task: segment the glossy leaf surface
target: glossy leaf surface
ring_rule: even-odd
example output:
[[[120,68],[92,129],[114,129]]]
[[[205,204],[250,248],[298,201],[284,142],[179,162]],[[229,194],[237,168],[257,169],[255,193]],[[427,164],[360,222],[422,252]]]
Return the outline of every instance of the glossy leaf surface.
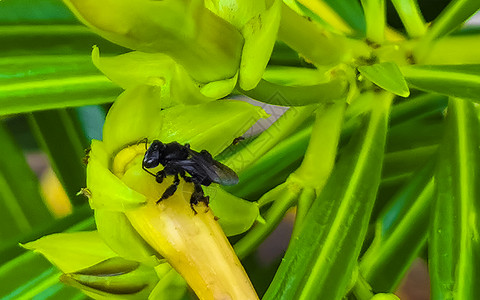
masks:
[[[401,70],[409,86],[424,91],[438,93],[450,96],[460,97],[480,101],[480,65],[444,65],[440,66],[428,65],[417,65],[411,66],[402,67]]]
[[[400,96],[404,97],[408,97],[410,93],[406,82],[400,70],[396,64],[389,62],[384,63],[376,64],[368,66],[362,66],[358,68],[361,74],[374,83],[380,87],[388,91]]]
[[[376,99],[376,105],[371,113],[368,121],[352,139],[343,157],[341,157],[322,192],[312,205],[299,232],[298,239],[293,240],[277,273],[264,299],[338,299],[343,296],[353,275],[353,269],[359,254],[380,180],[380,176],[391,96],[385,95]]]
[[[431,223],[429,251],[429,263],[432,288],[432,299],[477,299],[480,295],[480,291],[478,283],[479,253],[480,248],[478,234],[480,226],[478,221],[480,176],[479,171],[480,156],[479,149],[480,144],[479,133],[480,128],[474,104],[468,100],[452,98],[449,102],[445,136],[440,148],[440,154],[435,175],[436,187],[436,198]]]

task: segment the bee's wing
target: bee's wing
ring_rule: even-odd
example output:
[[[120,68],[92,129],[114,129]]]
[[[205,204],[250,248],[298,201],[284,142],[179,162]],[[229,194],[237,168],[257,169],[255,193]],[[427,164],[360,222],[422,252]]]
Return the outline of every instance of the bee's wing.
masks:
[[[183,164],[184,169],[192,175],[199,176],[203,174],[207,176],[210,180],[216,183],[223,185],[234,185],[238,183],[238,177],[236,173],[228,167],[221,163],[215,160],[207,153],[199,153],[195,151],[189,150],[191,155],[189,164]]]

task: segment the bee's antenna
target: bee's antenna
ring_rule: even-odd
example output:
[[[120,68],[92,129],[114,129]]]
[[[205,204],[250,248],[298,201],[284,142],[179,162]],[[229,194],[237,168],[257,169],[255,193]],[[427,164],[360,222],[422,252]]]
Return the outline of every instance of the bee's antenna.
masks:
[[[137,146],[138,145],[142,143],[145,143],[145,148],[147,151],[148,140],[147,136],[146,138],[142,139],[141,140],[137,142]]]
[[[142,162],[142,169],[151,175],[155,177],[156,177],[156,174],[155,174],[151,172],[146,168],[145,167]]]

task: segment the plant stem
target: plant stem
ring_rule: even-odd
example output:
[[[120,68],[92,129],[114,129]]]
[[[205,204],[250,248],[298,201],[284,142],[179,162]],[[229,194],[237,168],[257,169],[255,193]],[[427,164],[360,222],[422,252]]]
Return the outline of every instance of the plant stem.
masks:
[[[295,131],[312,113],[316,106],[312,105],[310,106],[306,106],[295,108],[291,108],[284,113],[281,117],[266,130],[259,135],[256,139],[230,157],[226,159],[225,164],[230,166],[235,172],[239,172],[255,162],[273,147]]]
[[[372,291],[372,289],[368,282],[359,274],[358,274],[355,286],[353,287],[352,291],[358,300],[370,300],[374,295]]]
[[[340,63],[349,61],[353,52],[358,53],[355,56],[363,55],[369,57],[369,50],[366,44],[362,42],[351,40],[343,36],[334,34],[323,28],[317,23],[315,23],[301,16],[284,4],[282,5],[282,16],[279,29],[278,38],[307,59],[316,65],[333,66]],[[351,43],[355,43],[356,47],[351,47]]]
[[[345,101],[339,101],[329,106],[317,109],[316,113],[316,117],[309,143],[304,159],[301,166],[295,173],[298,178],[308,186],[314,187],[318,192],[322,189],[331,172],[335,161],[338,143],[340,136],[343,122],[343,118],[346,107]]]
[[[367,28],[366,32],[367,38],[377,43],[383,43],[385,36],[386,15],[385,4],[385,0],[361,0],[365,15]]]
[[[432,26],[418,44],[415,50],[415,57],[421,61],[426,58],[434,41],[448,34],[457,28],[480,8],[480,2],[475,0],[457,0],[451,2],[434,21]]]
[[[301,86],[286,86],[272,83],[262,79],[254,89],[247,91],[238,89],[244,94],[254,99],[270,104],[281,106],[303,106],[336,100],[345,97],[349,89],[347,78],[339,77],[331,79],[329,82],[315,85]]]
[[[425,21],[422,15],[416,0],[391,0],[394,6],[399,15],[401,20],[404,25],[406,30],[410,37],[418,37],[424,35],[426,31]]]

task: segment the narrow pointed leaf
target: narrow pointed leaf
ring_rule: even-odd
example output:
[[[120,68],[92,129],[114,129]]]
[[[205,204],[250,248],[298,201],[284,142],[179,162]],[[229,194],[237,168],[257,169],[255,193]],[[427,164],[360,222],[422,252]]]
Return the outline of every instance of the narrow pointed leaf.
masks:
[[[0,280],[2,283],[0,286],[0,299],[32,299],[38,294],[40,298],[63,299],[76,299],[68,295],[78,295],[80,292],[72,288],[68,288],[58,280],[60,273],[54,266],[39,254],[29,251],[8,260],[7,262],[2,262],[0,269]],[[91,230],[94,226],[92,218],[85,219],[85,214],[76,217],[76,223],[73,227],[70,219],[67,225],[63,220],[58,220],[55,228],[56,232],[64,230],[67,226],[67,231],[72,230]],[[16,247],[22,250],[17,241]],[[61,251],[68,251],[65,247]],[[4,258],[3,253],[1,253],[2,260]],[[58,292],[60,296],[56,297]]]
[[[322,0],[326,3],[336,11],[350,26],[361,33],[364,33],[366,28],[364,13],[360,4],[358,1],[340,0]],[[307,4],[309,2],[306,0],[300,0],[299,2]],[[317,3],[323,1],[321,0],[310,1],[310,2]]]
[[[429,243],[429,267],[432,289],[432,299],[477,299],[480,295],[480,291],[478,283],[478,269],[480,265],[478,232],[480,228],[478,218],[480,204],[478,200],[480,183],[480,155],[479,151],[480,143],[479,135],[480,127],[475,108],[473,103],[463,99],[451,98],[449,102],[445,136],[441,145],[435,178],[436,186],[436,197],[431,224]]]
[[[387,126],[389,108],[392,98],[391,94],[380,94],[369,117],[351,141],[337,165],[322,192],[312,205],[301,228],[297,239],[293,240],[272,283],[266,293],[263,299],[341,299],[345,294],[354,273],[354,269],[368,225],[376,194],[379,185]]]
[[[1,143],[0,152],[0,208],[2,212],[2,216],[0,222],[0,238],[3,246],[7,240],[12,239],[21,234],[26,234],[36,227],[53,221],[53,217],[46,207],[41,195],[38,180],[30,168],[21,150],[5,127],[3,123],[0,123],[0,139]]]
[[[76,23],[75,25],[18,25],[0,26],[0,49],[4,56],[17,56],[21,55],[31,57],[35,55],[55,56],[53,55],[83,55],[88,56],[91,51],[90,45],[98,45],[105,52],[118,54],[126,51],[126,49],[107,41],[83,26]],[[22,14],[25,14],[25,8],[22,8]],[[6,3],[2,5],[2,13],[4,6]],[[34,11],[38,14],[38,9]]]
[[[146,266],[134,261],[130,261],[120,257],[113,257],[85,269],[80,270],[74,273],[70,273],[62,275],[60,280],[67,284],[83,289],[89,292],[103,296],[132,298],[134,295],[137,299],[146,298],[158,281],[154,268]]]
[[[441,65],[439,66],[429,65],[407,66],[400,69],[410,87],[424,91],[438,93],[450,96],[465,98],[480,102],[480,64],[476,64],[474,65]]]
[[[426,36],[425,35],[425,40],[432,40],[440,38],[449,33],[455,29],[459,28],[464,22],[476,12],[480,9],[480,2],[475,0],[455,0],[450,2],[450,3],[434,21]]]
[[[35,112],[29,115],[29,120],[37,140],[44,152],[48,155],[53,168],[73,204],[81,204],[85,203],[85,199],[75,196],[85,183],[85,168],[82,162],[88,143],[85,136],[82,131],[77,116],[64,109]]]
[[[39,252],[60,269],[64,272],[74,272],[89,267],[109,258],[117,256],[103,241],[97,231],[85,231],[87,232],[64,233],[54,234],[43,237],[35,241],[27,243],[22,247]]]
[[[88,56],[79,55],[35,56],[30,55],[4,58],[0,59],[0,115],[71,106],[77,106],[109,102],[113,101],[115,95],[120,90],[111,83],[95,69]]]
[[[400,96],[404,97],[408,97],[410,93],[406,82],[398,66],[394,63],[388,62],[366,66],[362,66],[358,68],[361,74],[374,83],[380,87],[388,91]]]
[[[401,280],[408,270],[409,266],[426,244],[430,211],[434,193],[433,174],[434,164],[431,160],[426,167],[416,173],[412,180],[396,194],[389,205],[382,212],[376,224],[375,238],[371,245],[362,258],[360,265],[361,274],[374,290],[380,292],[394,292]]]

